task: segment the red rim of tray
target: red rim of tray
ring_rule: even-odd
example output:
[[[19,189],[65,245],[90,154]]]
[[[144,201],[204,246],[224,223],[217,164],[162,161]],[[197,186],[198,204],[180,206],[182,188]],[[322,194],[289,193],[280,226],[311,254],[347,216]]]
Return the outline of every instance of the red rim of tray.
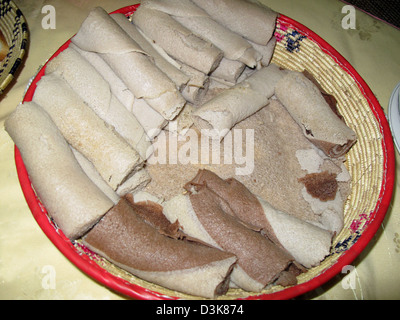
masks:
[[[278,20],[305,35],[320,46],[322,50],[336,61],[356,82],[369,103],[370,107],[380,124],[380,129],[383,137],[382,144],[384,155],[383,182],[381,188],[381,193],[371,221],[355,244],[340,257],[337,262],[321,274],[306,282],[271,294],[263,294],[249,297],[245,300],[263,299],[268,300],[282,300],[291,299],[318,288],[341,272],[343,267],[350,264],[363,250],[374,236],[383,221],[391,201],[393,192],[395,175],[395,156],[394,145],[389,125],[383,110],[375,96],[365,82],[352,66],[331,46],[324,40],[305,26],[284,15],[280,15]],[[47,215],[46,210],[37,197],[33,188],[19,151],[15,146],[15,159],[18,176],[26,201],[35,219],[43,231],[56,247],[75,265],[86,274],[110,289],[134,299],[153,300],[175,300],[179,298],[167,296],[128,282],[110,273],[91,260],[89,256],[78,251],[71,241],[58,229],[54,225]],[[25,102],[31,101],[36,88],[36,84],[44,74],[45,65],[36,76],[29,88],[23,100]],[[139,6],[138,4],[122,8],[112,13],[132,14]],[[50,59],[55,57],[68,47],[71,41],[69,39]]]

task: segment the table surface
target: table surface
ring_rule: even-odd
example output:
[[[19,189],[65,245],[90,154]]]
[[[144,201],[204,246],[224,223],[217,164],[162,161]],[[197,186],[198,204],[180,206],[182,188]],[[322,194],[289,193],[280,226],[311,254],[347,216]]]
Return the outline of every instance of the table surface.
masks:
[[[12,87],[0,99],[0,299],[78,299],[117,300],[126,298],[97,283],[78,269],[61,254],[44,234],[34,220],[26,203],[18,181],[14,159],[14,144],[4,129],[4,121],[20,102],[31,77],[64,42],[75,34],[92,7],[101,6],[109,12],[136,2],[129,0],[43,0],[39,1],[27,0],[14,0],[27,19],[30,32],[30,47],[25,63]],[[400,31],[359,11],[356,11],[356,29],[342,29],[342,19],[347,15],[341,12],[345,4],[337,0],[260,0],[261,2],[309,27],[327,41],[351,63],[371,88],[386,112],[392,91],[400,81]],[[400,299],[400,214],[399,183],[396,179],[394,198],[383,224],[374,238],[365,250],[352,264],[352,274],[340,274],[321,287],[299,298],[301,299],[344,299],[348,300],[373,299]],[[41,24],[47,13],[41,10],[46,5],[52,5],[56,11],[56,29],[44,29]],[[399,173],[399,154],[396,153],[396,172]],[[349,286],[351,280],[355,286]],[[51,275],[54,282],[49,281]]]

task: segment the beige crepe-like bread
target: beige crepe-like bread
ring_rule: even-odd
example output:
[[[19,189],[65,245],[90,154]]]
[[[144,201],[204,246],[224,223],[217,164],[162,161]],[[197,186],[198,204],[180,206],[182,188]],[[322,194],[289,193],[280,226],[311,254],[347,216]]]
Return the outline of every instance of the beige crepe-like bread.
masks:
[[[176,85],[181,92],[183,97],[190,103],[195,103],[201,99],[203,95],[208,91],[209,79],[206,74],[180,61],[176,60],[167,54],[167,52],[144,34],[141,30],[137,28],[135,24],[128,22],[125,16],[120,14],[112,15],[113,19],[153,58],[156,64]],[[137,115],[138,118],[144,118],[144,116]],[[149,118],[157,119],[155,116]]]
[[[255,114],[235,125],[232,129],[232,135],[226,136],[222,142],[218,144],[220,148],[219,153],[213,153],[215,141],[206,140],[204,145],[200,143],[200,132],[196,132],[194,127],[181,139],[177,141],[172,138],[166,140],[167,144],[158,139],[155,144],[156,154],[166,155],[159,157],[156,162],[152,157],[147,169],[152,177],[152,181],[144,190],[161,198],[168,200],[180,193],[184,192],[182,186],[186,184],[189,177],[195,177],[199,169],[207,169],[214,172],[223,179],[234,178],[241,182],[254,194],[265,200],[278,210],[337,233],[343,229],[343,216],[344,204],[351,190],[351,179],[342,159],[333,159],[327,156],[310,142],[302,133],[301,129],[278,100],[271,99],[270,103]],[[325,172],[336,175],[338,186],[335,199],[327,201],[323,201],[309,194],[304,183],[299,180],[315,173],[321,174]],[[184,162],[186,170],[181,170]],[[185,156],[190,152],[191,158]],[[175,153],[179,156],[174,158]],[[172,146],[176,142],[176,147]]]
[[[207,75],[200,71],[172,58],[159,46],[152,41],[122,14],[115,14],[111,16],[148,54],[154,59],[155,63],[176,85],[181,92],[183,97],[190,103],[195,103],[201,99],[203,94],[208,90],[209,79]],[[158,119],[155,117],[147,116],[147,118]],[[138,118],[144,118],[144,116],[137,115]],[[155,126],[155,128],[159,127],[164,128],[160,126]]]
[[[276,95],[294,119],[302,129],[305,136],[329,156],[336,158],[345,155],[354,144],[357,139],[355,132],[347,126],[345,122],[340,118],[334,112],[324,98],[319,88],[302,73],[292,71],[279,81],[276,87]]]
[[[274,95],[276,83],[285,75],[285,71],[281,70],[276,65],[272,64],[254,73],[249,77],[235,86],[223,92],[203,105],[192,115],[196,126],[200,129],[209,129],[210,136],[222,139],[234,125],[250,116],[268,104],[270,98]]]
[[[193,124],[194,124],[191,116],[194,111],[196,108],[195,106],[189,103],[188,102],[184,109],[178,117],[173,121],[169,122],[168,126],[165,129],[165,131],[171,132],[175,134],[183,136],[192,128]]]
[[[102,58],[98,53],[85,51],[81,49],[71,42],[70,47],[78,52],[92,65],[93,65],[110,86],[111,91],[125,107],[130,112],[134,115],[144,129],[149,139],[153,140],[167,124],[168,122],[162,115],[155,110],[143,99],[136,98],[123,81],[116,75],[114,71]]]
[[[184,232],[189,235],[213,246],[235,254],[238,259],[237,264],[232,272],[231,279],[234,284],[247,291],[259,292],[269,284],[274,282],[283,274],[288,270],[294,259],[284,250],[275,245],[260,233],[249,229],[230,213],[230,208],[226,202],[205,186],[199,186],[194,192],[188,195],[179,195],[164,204],[163,213],[171,223],[178,222]],[[295,284],[296,280],[294,275],[291,284]]]
[[[122,199],[83,239],[85,245],[91,250],[99,254],[118,266],[143,279],[173,290],[201,297],[210,298],[226,293],[229,282],[229,275],[236,260],[235,256],[217,249],[194,243],[173,239],[162,234],[153,226],[143,220],[137,213],[137,208],[132,207],[128,200]]]
[[[132,113],[134,114],[145,130],[147,135],[152,142],[168,124],[170,121],[166,120],[161,114],[149,106],[149,104],[143,99],[135,99],[135,100],[132,106]]]
[[[115,95],[120,102],[125,106],[128,111],[132,111],[132,106],[135,100],[135,98],[133,94],[126,85],[115,73],[112,69],[101,57],[98,53],[83,50],[71,42],[69,48],[73,49],[79,53],[83,57],[88,61],[107,82],[109,84],[111,92]]]
[[[48,114],[39,106],[32,102],[26,102],[20,106],[9,116],[5,123],[5,128],[19,149],[30,179],[39,198],[57,225],[69,239],[77,239],[83,235],[113,207],[113,203],[86,175],[75,158],[68,144]]]
[[[176,85],[180,91],[189,81],[189,77],[179,69],[164,58],[151,44],[143,35],[132,22],[130,22],[126,16],[122,14],[113,14],[111,16],[126,33],[148,54],[151,56],[158,68],[166,74]]]
[[[140,156],[113,128],[108,125],[89,107],[84,102],[63,79],[55,75],[50,74],[43,76],[37,85],[33,100],[47,111],[70,145],[83,154],[87,159],[91,161],[105,181],[115,190],[131,175],[143,167],[143,160]]]
[[[55,74],[63,78],[69,85],[83,100],[86,104],[94,110],[97,115],[116,130],[140,155],[144,159],[151,155],[152,145],[149,138],[141,125],[132,113],[128,111],[112,93],[109,84],[91,64],[76,51],[72,48],[67,48],[47,64],[46,70],[46,74]]]
[[[233,213],[236,217],[256,230],[260,230],[265,234],[276,244],[282,247],[286,250],[301,264],[307,268],[319,265],[322,260],[329,254],[332,243],[332,233],[274,208],[266,201],[253,194],[241,183],[234,178],[223,180],[214,173],[208,170],[200,170],[195,178],[186,185],[186,189],[190,189],[195,188],[199,185],[205,185],[215,193],[227,202]]]
[[[137,98],[143,98],[153,108],[161,114],[168,120],[174,119],[179,113],[186,102],[173,82],[156,66],[148,55],[107,13],[104,9],[97,7],[91,11],[83,23],[77,34],[72,38],[72,42],[84,50],[100,53],[102,57],[112,68],[117,75],[125,82],[127,86]]]
[[[273,35],[277,17],[277,13],[255,1],[239,0],[191,0],[197,5],[203,9],[214,19],[226,27],[235,32],[252,41],[261,45],[266,45]]]
[[[236,178],[255,194],[265,200],[278,210],[285,212],[309,222],[315,223],[322,222],[322,227],[330,231],[339,233],[343,229],[344,211],[344,204],[350,192],[351,179],[344,165],[344,159],[335,160],[328,157],[311,143],[302,133],[301,129],[278,100],[272,100],[270,104],[259,112],[254,118],[246,120],[236,126],[235,129],[255,129],[254,172],[250,175]],[[325,201],[321,200],[317,194],[311,196],[301,179],[315,173],[320,174],[324,172],[328,172],[336,177],[338,187],[331,200]],[[325,183],[321,183],[320,190],[324,189]],[[348,176],[343,179],[339,177],[343,175]]]
[[[227,59],[225,57],[221,62],[217,69],[212,72],[210,76],[224,82],[225,83],[229,84],[234,85],[236,84],[238,79],[243,72],[246,66],[245,64],[239,61]]]
[[[182,94],[188,102],[193,104],[197,104],[207,92],[209,87],[209,76],[198,70],[188,65],[184,64],[180,62],[176,62],[179,64],[182,71],[189,76],[190,79],[186,85],[182,90]]]
[[[88,177],[116,204],[119,202],[120,198],[124,196],[129,193],[135,194],[140,191],[151,181],[151,177],[145,168],[141,169],[136,172],[115,190],[111,188],[109,184],[104,180],[96,169],[90,161],[78,151],[76,149],[72,148],[74,154],[78,162]]]
[[[151,180],[151,177],[148,172],[145,168],[142,168],[142,169],[136,172],[117,188],[116,192],[121,198],[129,193],[133,194],[140,191],[146,187]]]
[[[210,43],[205,41],[183,26],[167,14],[160,11],[151,9],[141,5],[132,16],[132,20],[139,29],[152,41],[165,50],[171,56],[177,60],[190,66],[208,75],[208,74],[216,69],[224,55],[223,52]],[[157,28],[154,27],[156,24]]]
[[[265,67],[269,65],[273,56],[277,41],[275,36],[273,36],[268,43],[264,46],[250,41],[250,42],[255,49],[261,54],[262,58],[257,67],[259,69],[263,67]]]
[[[239,35],[233,32],[215,21],[202,9],[189,0],[145,0],[141,2],[141,6],[166,13],[176,20],[199,37],[208,41],[224,52],[224,57],[231,60],[236,60],[244,63],[249,67],[254,68],[261,57],[248,41]]]
[[[77,161],[86,175],[115,205],[120,201],[120,197],[100,175],[97,170],[89,160],[78,151],[75,148],[71,147],[73,153]]]

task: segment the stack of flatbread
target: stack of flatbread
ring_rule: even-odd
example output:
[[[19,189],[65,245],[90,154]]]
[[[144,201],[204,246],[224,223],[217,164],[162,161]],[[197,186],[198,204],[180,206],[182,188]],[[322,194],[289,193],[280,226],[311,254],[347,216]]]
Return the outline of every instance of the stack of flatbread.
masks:
[[[346,153],[356,141],[356,135],[336,112],[334,99],[321,89],[308,74],[284,70],[270,63],[276,42],[274,32],[277,13],[255,2],[243,0],[145,0],[130,19],[121,14],[108,15],[101,7],[93,9],[67,48],[46,65],[45,74],[37,83],[32,101],[21,104],[7,120],[5,127],[19,149],[35,190],[55,224],[72,240],[81,240],[89,249],[136,276],[167,288],[199,297],[214,298],[235,287],[250,292],[259,292],[271,285],[291,286],[296,284],[298,275],[321,263],[329,253],[333,238],[343,227],[343,209],[351,187],[351,178],[344,165]]]

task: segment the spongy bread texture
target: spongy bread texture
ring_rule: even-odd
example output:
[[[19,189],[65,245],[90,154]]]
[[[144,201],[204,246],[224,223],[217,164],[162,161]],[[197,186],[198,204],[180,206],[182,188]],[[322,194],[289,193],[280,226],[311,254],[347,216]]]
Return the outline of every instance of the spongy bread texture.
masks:
[[[7,120],[5,124],[6,129],[18,147],[30,178],[40,199],[45,206],[51,216],[67,237],[74,239],[79,238],[97,222],[114,204],[106,195],[92,183],[80,167],[69,146],[49,116],[40,107],[33,103],[27,102],[22,105],[18,106],[16,110]]]

